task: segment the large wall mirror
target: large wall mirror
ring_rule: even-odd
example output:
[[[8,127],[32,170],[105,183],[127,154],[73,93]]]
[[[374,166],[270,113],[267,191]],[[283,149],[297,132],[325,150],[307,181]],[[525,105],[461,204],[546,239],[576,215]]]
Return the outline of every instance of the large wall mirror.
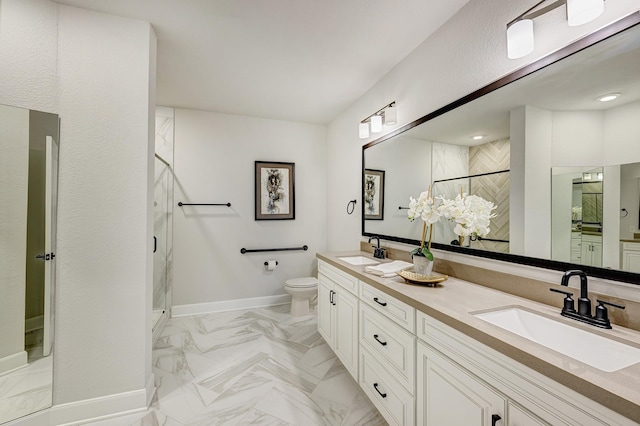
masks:
[[[0,424],[13,420],[51,406],[52,402],[55,275],[55,259],[58,159],[59,119],[54,114],[0,105],[0,143],[2,147],[0,158]]]
[[[640,37],[640,12],[629,16],[410,124],[363,147],[363,169],[384,171],[385,180],[383,214],[376,221],[363,216],[363,235],[418,245],[423,226],[406,218],[409,196],[416,197],[431,184],[433,194],[452,198],[460,192],[482,196],[498,205],[488,236],[459,245],[450,223],[441,220],[434,226],[434,248],[559,270],[578,267],[593,276],[640,284]],[[599,99],[608,93],[617,95],[606,103]]]

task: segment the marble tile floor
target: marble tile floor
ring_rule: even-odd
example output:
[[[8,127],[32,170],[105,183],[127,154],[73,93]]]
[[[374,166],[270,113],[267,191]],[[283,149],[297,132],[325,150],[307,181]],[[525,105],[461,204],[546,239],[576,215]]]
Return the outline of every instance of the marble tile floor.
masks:
[[[38,356],[32,357],[30,352],[28,365],[0,376],[0,424],[45,408],[50,407],[52,400],[52,356],[42,357],[42,347],[40,347]]]
[[[316,315],[293,318],[289,314],[289,305],[278,306],[170,319],[153,349],[153,365],[157,391],[151,407],[146,413],[124,416],[86,424],[93,426],[263,425],[268,426],[374,426],[387,424],[368,399],[317,331]]]

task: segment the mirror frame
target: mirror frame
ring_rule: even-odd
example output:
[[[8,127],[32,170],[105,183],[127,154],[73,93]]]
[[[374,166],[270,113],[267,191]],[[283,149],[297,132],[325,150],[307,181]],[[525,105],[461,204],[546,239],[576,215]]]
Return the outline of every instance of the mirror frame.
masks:
[[[365,231],[364,205],[364,182],[365,150],[393,138],[417,126],[444,114],[537,71],[637,25],[640,24],[640,12],[635,12],[603,28],[583,37],[565,47],[515,71],[455,101],[362,146],[361,211],[361,223],[362,235],[366,237],[378,236],[382,239],[413,245],[420,245],[420,241],[398,237],[371,233]],[[432,243],[432,247],[435,249],[541,268],[562,271],[573,269],[581,269],[590,276],[616,281],[640,285],[640,274],[619,270],[609,269],[518,255],[474,249],[438,243]]]

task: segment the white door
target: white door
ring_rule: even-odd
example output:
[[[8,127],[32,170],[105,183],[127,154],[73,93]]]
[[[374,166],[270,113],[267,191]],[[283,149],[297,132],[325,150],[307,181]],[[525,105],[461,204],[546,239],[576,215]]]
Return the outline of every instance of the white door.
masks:
[[[44,250],[45,256],[44,293],[43,347],[43,356],[47,356],[51,353],[53,338],[55,281],[56,249],[56,230],[58,171],[58,144],[52,136],[46,136],[46,170],[45,174],[46,178],[45,189],[45,246]]]

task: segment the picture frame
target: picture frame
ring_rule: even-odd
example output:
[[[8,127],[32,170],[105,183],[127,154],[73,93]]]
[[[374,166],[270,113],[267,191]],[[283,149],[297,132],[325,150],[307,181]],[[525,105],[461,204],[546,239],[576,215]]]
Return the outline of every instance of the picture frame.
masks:
[[[363,179],[363,198],[364,220],[384,220],[384,193],[385,171],[372,169],[365,169]]]
[[[287,162],[263,161],[255,161],[255,220],[295,220],[295,163]]]

